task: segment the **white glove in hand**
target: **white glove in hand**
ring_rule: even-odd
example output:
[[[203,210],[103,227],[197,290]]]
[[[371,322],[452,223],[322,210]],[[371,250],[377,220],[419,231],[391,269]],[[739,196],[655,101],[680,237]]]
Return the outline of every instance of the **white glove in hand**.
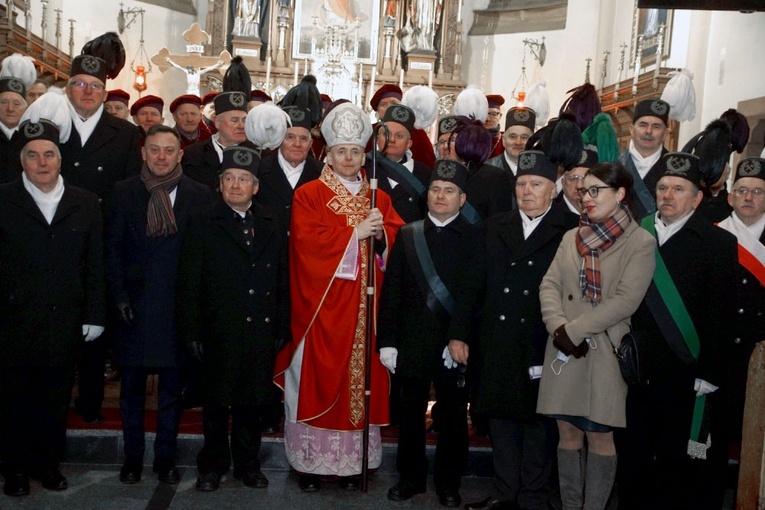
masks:
[[[104,332],[104,328],[103,326],[84,324],[82,327],[82,333],[84,337],[85,342],[89,342],[94,340],[100,336]]]
[[[446,345],[442,354],[442,358],[444,361],[444,366],[448,369],[456,368],[459,364],[453,360],[449,351],[448,345],[447,347]]]
[[[694,385],[694,391],[696,392],[696,396],[699,397],[703,395],[711,393],[717,390],[719,387],[715,386],[708,382],[702,379],[696,378]]]
[[[395,374],[395,370],[396,366],[398,352],[396,348],[392,347],[382,347],[380,350],[380,361],[390,372]]]

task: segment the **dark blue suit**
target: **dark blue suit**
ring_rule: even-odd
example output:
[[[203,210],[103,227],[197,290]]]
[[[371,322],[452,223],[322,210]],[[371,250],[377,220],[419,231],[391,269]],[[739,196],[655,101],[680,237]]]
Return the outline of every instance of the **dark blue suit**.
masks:
[[[155,454],[156,458],[174,458],[181,406],[179,368],[182,363],[182,352],[178,340],[175,309],[176,303],[175,293],[178,265],[183,238],[190,216],[208,214],[211,202],[211,190],[184,175],[177,186],[173,209],[178,233],[162,237],[150,237],[146,236],[147,212],[150,197],[139,175],[118,183],[115,187],[107,208],[106,260],[107,283],[111,304],[129,303],[136,315],[132,326],[120,322],[115,328],[116,357],[122,371],[120,403],[122,415],[126,458],[131,459],[142,459],[144,451],[144,432],[143,428],[146,378],[149,372],[157,372],[159,376],[159,410]]]

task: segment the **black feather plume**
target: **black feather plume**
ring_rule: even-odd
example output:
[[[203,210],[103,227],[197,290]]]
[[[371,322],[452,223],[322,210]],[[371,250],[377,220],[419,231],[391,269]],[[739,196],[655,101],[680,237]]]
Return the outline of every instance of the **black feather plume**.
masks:
[[[721,119],[727,122],[731,129],[731,147],[738,153],[742,153],[749,140],[750,130],[746,117],[734,109],[729,109],[721,115]]]
[[[727,122],[719,119],[711,122],[701,134],[702,136],[696,140],[695,147],[692,148],[692,153],[699,157],[699,170],[708,186],[712,186],[719,180],[723,173],[725,166],[728,162],[732,151],[730,143],[731,129]],[[683,150],[684,153],[688,147],[690,141]]]
[[[581,132],[573,115],[566,113],[562,113],[559,118],[551,120],[548,125],[539,130],[527,141],[526,150],[542,150],[551,161],[569,171],[579,162],[583,148],[583,142]]]
[[[84,44],[81,53],[83,55],[89,55],[101,58],[107,63],[107,78],[112,79],[116,78],[124,66],[126,61],[125,49],[118,35],[113,32],[108,32]]]
[[[284,97],[281,102],[281,106],[296,106],[302,109],[309,111],[312,125],[317,125],[321,119],[322,115],[322,105],[321,94],[316,85],[317,81],[314,75],[304,75],[299,84],[291,88]]]
[[[249,99],[252,88],[251,78],[248,69],[244,64],[241,56],[237,56],[232,59],[230,65],[225,74],[222,83],[223,91],[228,92],[237,91],[245,93]]]

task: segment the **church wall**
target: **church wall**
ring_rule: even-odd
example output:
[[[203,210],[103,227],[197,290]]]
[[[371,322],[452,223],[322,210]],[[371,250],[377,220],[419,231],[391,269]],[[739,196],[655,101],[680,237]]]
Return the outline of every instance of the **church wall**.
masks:
[[[52,9],[61,8],[63,20],[76,19],[74,53],[78,54],[83,45],[88,41],[108,31],[117,31],[117,19],[120,8],[119,2],[105,2],[101,0],[51,0],[48,5],[48,31],[47,38],[51,43],[55,43],[55,13]],[[125,2],[124,8],[145,8],[144,21],[144,45],[149,58],[156,54],[163,46],[167,47],[171,54],[185,54],[185,43],[182,34],[196,20],[195,16],[140,2]],[[165,73],[161,73],[157,67],[152,64],[154,69],[147,76],[148,89],[142,95],[154,94],[166,99],[165,124],[173,124],[168,107],[173,98],[185,92],[185,74],[177,69],[170,69]],[[130,68],[132,59],[141,60],[135,55],[139,48],[141,33],[140,15],[133,24],[120,35],[126,51],[126,64],[116,80],[108,80],[107,89],[121,88],[131,94],[131,103],[139,98],[139,94],[132,86],[134,75]],[[68,22],[64,24],[61,47],[68,50],[69,32]],[[33,2],[33,27],[39,27],[40,13],[35,13],[35,9],[40,10],[39,2]],[[34,28],[35,33],[39,33],[39,28]]]
[[[765,45],[765,12],[749,14],[716,11],[711,13],[705,54],[706,66],[703,73],[696,73],[695,81],[697,93],[703,87],[703,94],[697,103],[697,111],[700,115],[699,123],[692,132],[687,133],[686,140],[702,129],[705,125],[731,107],[736,107],[739,102],[765,96],[765,66],[761,52]],[[693,50],[703,50],[692,46]]]
[[[467,36],[473,17],[472,10],[485,9],[489,0],[466,0],[463,13],[464,27],[464,48],[463,71],[466,83],[479,87],[488,93],[501,93],[507,100],[503,111],[515,104],[510,94],[520,77],[524,38],[540,40],[544,34],[548,52],[546,64],[541,68],[529,53],[526,58],[529,86],[539,79],[546,81],[552,117],[567,97],[566,91],[585,82],[585,58],[593,58],[589,77],[592,83],[599,87],[604,51],[610,51],[606,86],[617,81],[621,44],[627,43],[627,56],[621,80],[630,79],[635,73],[630,61],[634,0],[569,0],[566,28],[561,30],[497,35],[492,37]],[[729,107],[735,107],[739,101],[765,96],[765,66],[760,64],[757,51],[765,46],[765,13],[744,14],[737,12],[675,10],[670,54],[663,67],[681,69],[686,67],[693,73],[696,96],[696,118],[681,124],[679,136],[680,146]],[[649,66],[643,72],[654,68]]]

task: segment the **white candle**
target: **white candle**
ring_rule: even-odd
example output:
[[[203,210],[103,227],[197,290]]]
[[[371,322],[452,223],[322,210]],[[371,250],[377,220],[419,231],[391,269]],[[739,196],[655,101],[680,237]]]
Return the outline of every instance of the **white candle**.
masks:
[[[458,23],[461,22],[461,16],[462,4],[462,0],[459,0],[458,2],[457,17],[457,21]]]
[[[428,84],[428,88],[431,88],[432,90],[433,80],[433,69],[429,70]]]
[[[299,61],[296,61],[293,86],[297,86],[298,84],[298,80],[300,63]]]
[[[376,67],[376,65],[373,65],[372,70],[370,82],[370,91],[373,93],[375,89]],[[371,94],[370,97],[371,99]]]
[[[266,74],[265,83],[266,91],[268,94],[269,85],[270,85],[271,63],[271,56],[267,56],[266,67]]]
[[[403,91],[404,81],[404,70],[402,69],[401,68],[400,72],[399,89],[400,87]]]
[[[306,74],[310,74],[308,58],[306,58],[304,64],[304,75]]]

